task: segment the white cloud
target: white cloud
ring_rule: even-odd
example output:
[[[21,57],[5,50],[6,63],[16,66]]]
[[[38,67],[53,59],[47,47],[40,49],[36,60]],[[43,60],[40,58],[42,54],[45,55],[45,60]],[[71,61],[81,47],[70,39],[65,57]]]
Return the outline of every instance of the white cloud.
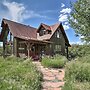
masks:
[[[64,22],[68,20],[68,16],[66,14],[61,16],[60,16],[59,20],[60,22]]]
[[[67,22],[63,23],[66,25],[69,23]]]
[[[67,30],[71,27],[69,27],[68,18],[69,14],[70,16],[71,9],[69,8],[64,8],[63,4],[62,3],[61,8],[63,6],[62,10],[60,11],[59,20],[59,21],[63,23],[64,29]]]
[[[68,30],[69,28],[69,26],[64,24],[64,26],[63,24],[64,30]]]
[[[25,9],[24,5],[19,3],[13,2],[9,3],[11,2],[4,1],[3,4],[3,5],[7,7],[9,12],[8,12],[10,16],[11,14],[11,19],[15,21],[22,21],[23,17],[22,19],[23,15],[24,11],[25,13]]]
[[[65,7],[65,4],[61,3],[61,7]]]
[[[66,14],[67,12],[69,14],[71,11],[71,9],[69,8],[65,8],[61,10],[60,13]]]
[[[15,2],[13,2],[15,1],[11,2],[4,0],[5,1],[1,2],[8,10],[7,14],[6,15],[6,11],[3,10],[2,12],[4,13],[0,14],[0,17],[3,18],[11,19],[11,20],[19,22],[23,22],[25,19],[34,18],[36,17],[39,18],[52,19],[46,16],[44,16],[40,14],[35,12],[36,11],[31,10],[27,10],[24,4]]]

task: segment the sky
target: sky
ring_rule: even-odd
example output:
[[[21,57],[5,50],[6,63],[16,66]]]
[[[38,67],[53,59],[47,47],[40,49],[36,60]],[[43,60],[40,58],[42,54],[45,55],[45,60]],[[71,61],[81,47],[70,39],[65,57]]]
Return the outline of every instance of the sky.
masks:
[[[0,25],[3,18],[9,19],[20,23],[22,23],[28,25],[30,25],[37,28],[39,27],[40,23],[44,23],[50,25],[52,25],[58,22],[62,22],[63,25],[67,36],[69,40],[70,44],[80,44],[82,43],[80,39],[80,37],[76,37],[73,28],[71,28],[68,22],[68,16],[69,16],[71,11],[72,11],[70,4],[71,2],[73,3],[77,1],[75,0],[0,0]]]

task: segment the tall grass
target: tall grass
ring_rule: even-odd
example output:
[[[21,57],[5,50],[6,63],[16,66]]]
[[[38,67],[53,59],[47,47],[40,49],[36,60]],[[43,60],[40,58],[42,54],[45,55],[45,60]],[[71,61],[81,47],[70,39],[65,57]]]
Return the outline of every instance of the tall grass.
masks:
[[[75,61],[72,61],[66,64],[65,71],[65,78],[66,82],[63,88],[63,90],[90,90],[90,60],[89,56],[90,58],[89,54],[88,56],[86,56],[79,58]]]
[[[44,57],[41,62],[42,65],[46,67],[55,68],[63,68],[64,67],[67,60],[66,57],[59,55],[57,55],[52,58],[48,57]]]
[[[32,63],[31,60],[25,60],[18,58],[14,57],[10,56],[12,57],[9,57],[5,59],[1,57],[0,58],[0,90],[39,90],[41,89],[41,85],[42,75],[36,68]]]

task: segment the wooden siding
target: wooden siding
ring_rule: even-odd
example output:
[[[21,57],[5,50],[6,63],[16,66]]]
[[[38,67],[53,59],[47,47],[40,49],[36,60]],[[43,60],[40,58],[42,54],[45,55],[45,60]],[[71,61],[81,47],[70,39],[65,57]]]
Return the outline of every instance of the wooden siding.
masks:
[[[65,54],[65,40],[60,29],[60,26],[55,32],[51,38],[50,41],[53,42],[52,47],[52,52],[57,53],[55,50],[55,45],[61,45],[61,47],[59,51],[59,53],[63,54],[64,56]],[[56,36],[58,29],[59,31],[60,38],[56,38],[58,37]]]

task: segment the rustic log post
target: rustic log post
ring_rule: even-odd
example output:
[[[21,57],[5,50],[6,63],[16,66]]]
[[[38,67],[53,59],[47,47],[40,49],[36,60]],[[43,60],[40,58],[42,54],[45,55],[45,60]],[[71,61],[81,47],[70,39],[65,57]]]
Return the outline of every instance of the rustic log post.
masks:
[[[68,46],[66,46],[66,48],[67,58],[68,60]]]
[[[29,58],[30,55],[30,45],[28,41],[27,45],[28,57],[29,59],[30,57]]]
[[[12,35],[10,31],[10,43],[12,40]]]
[[[28,54],[28,58],[30,58],[30,50],[33,44],[29,42],[27,42],[27,48]]]
[[[14,37],[13,44],[14,54],[17,58],[18,54],[18,42],[17,38]]]
[[[3,42],[3,57],[5,57],[5,39]]]

